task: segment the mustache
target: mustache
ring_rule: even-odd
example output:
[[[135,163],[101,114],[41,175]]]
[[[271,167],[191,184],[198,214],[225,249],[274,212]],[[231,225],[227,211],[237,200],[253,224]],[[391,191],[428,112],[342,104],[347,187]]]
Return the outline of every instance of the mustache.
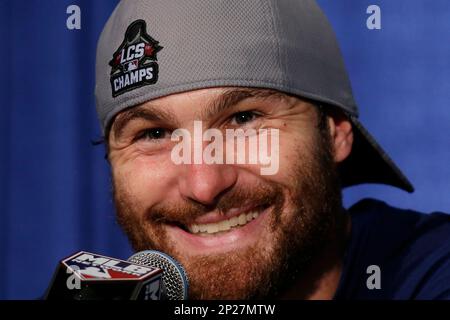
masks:
[[[173,203],[158,204],[147,210],[146,214],[146,218],[156,223],[180,224],[185,226],[194,222],[197,218],[215,210],[224,216],[230,209],[247,206],[251,206],[260,209],[265,209],[273,205],[280,207],[284,200],[282,189],[274,183],[268,182],[249,187],[235,187],[220,195],[217,199],[214,204],[206,205],[191,199],[182,200],[182,202]]]

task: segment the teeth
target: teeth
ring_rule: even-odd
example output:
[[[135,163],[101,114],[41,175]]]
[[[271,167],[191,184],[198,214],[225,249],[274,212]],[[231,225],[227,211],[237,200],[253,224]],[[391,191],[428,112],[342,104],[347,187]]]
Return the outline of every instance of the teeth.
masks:
[[[193,224],[189,226],[189,232],[196,234],[198,233],[203,234],[212,234],[217,233],[223,231],[227,231],[233,228],[245,225],[246,224],[259,216],[259,212],[251,212],[246,214],[242,214],[239,216],[228,219],[217,223],[205,224],[198,224],[200,225]]]
[[[241,214],[238,218],[238,221],[239,225],[245,225],[247,221],[246,216],[245,214]]]
[[[228,220],[225,220],[219,223],[219,231],[226,231],[230,229],[231,228],[230,224]]]
[[[207,233],[211,234],[212,233],[217,233],[219,230],[219,224],[217,223],[213,223],[215,224],[208,224],[206,225]]]

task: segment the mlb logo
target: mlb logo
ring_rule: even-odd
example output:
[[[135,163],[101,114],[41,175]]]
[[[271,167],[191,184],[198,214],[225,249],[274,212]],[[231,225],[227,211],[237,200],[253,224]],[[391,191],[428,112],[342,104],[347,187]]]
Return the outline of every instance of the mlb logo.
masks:
[[[125,72],[129,72],[137,69],[138,68],[139,60],[137,59],[134,60],[124,64],[124,70]]]
[[[138,265],[123,260],[115,259],[100,255],[84,252],[80,252],[75,255],[64,260],[63,263],[68,269],[71,269],[74,274],[78,275],[81,279],[88,280],[129,280],[136,279],[134,280],[144,279],[149,275],[155,274],[158,269],[150,267]]]

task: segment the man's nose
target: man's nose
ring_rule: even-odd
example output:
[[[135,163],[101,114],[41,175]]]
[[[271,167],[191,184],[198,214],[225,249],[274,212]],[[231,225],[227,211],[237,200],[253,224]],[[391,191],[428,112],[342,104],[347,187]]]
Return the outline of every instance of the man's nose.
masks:
[[[179,180],[179,189],[182,196],[189,199],[206,205],[210,205],[214,204],[220,194],[231,188],[236,183],[237,177],[236,167],[224,164],[202,164],[195,164],[185,165],[182,175]]]

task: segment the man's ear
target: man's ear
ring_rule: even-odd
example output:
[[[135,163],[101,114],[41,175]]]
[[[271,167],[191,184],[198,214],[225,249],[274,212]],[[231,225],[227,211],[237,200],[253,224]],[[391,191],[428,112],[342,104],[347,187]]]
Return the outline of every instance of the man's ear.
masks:
[[[349,155],[352,149],[354,138],[353,134],[352,125],[348,118],[341,112],[334,111],[327,114],[329,128],[331,139],[331,143],[333,147],[334,153],[334,159],[336,163],[340,163],[346,159]]]

